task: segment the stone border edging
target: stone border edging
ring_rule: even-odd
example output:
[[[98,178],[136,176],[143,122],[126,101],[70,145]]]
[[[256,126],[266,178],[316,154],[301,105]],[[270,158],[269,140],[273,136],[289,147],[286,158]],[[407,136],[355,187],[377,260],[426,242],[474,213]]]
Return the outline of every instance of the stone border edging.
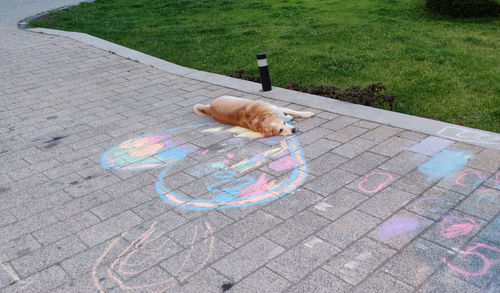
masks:
[[[83,33],[40,28],[27,28],[18,26],[26,31],[66,37],[118,55],[167,72],[173,74],[192,79],[245,92],[251,94],[325,110],[331,112],[401,128],[481,146],[500,150],[500,134],[461,126],[448,123],[390,111],[341,101],[277,87],[273,87],[273,91],[265,92],[261,91],[261,85],[257,83],[208,72],[201,71],[181,66],[96,37]]]

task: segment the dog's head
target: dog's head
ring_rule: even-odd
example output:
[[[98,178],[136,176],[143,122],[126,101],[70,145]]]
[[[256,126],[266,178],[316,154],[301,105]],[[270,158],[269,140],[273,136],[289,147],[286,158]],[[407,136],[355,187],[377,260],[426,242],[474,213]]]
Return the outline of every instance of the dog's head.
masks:
[[[290,135],[297,132],[296,128],[290,125],[285,121],[283,117],[275,113],[270,113],[262,120],[261,125],[261,131],[265,137],[280,135]]]

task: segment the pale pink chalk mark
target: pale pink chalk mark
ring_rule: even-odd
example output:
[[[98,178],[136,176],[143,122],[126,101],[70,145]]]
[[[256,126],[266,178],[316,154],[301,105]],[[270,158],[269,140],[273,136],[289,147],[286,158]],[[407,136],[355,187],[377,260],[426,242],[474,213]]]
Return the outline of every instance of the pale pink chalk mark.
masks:
[[[202,155],[206,155],[204,154],[208,153],[209,150],[207,149],[203,151],[202,154]]]
[[[280,172],[283,171],[290,169],[297,165],[298,163],[296,158],[292,156],[288,155],[281,158],[277,160],[272,162],[268,165],[272,170]]]
[[[234,158],[234,154],[230,153],[225,156],[228,156],[226,157],[230,159]]]
[[[364,177],[363,180],[358,183],[358,187],[362,192],[369,193],[369,194],[378,192],[390,182],[393,180],[393,176],[389,173],[381,172],[372,172]],[[385,181],[379,184],[376,188],[368,190],[363,187],[364,183],[368,181],[370,177],[374,176],[375,175],[381,175],[386,177]]]
[[[268,188],[267,187],[267,182],[266,173],[262,173],[257,182],[254,184],[240,191],[240,195],[237,198],[247,197],[267,192]]]

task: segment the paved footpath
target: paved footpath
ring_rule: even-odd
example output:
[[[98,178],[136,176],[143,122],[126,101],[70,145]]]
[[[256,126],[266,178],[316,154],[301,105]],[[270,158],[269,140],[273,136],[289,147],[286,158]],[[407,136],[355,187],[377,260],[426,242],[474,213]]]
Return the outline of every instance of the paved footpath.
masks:
[[[1,1],[0,41],[0,292],[229,292],[500,292],[500,140],[493,134],[276,89],[267,94],[242,89],[246,83],[195,71],[177,74],[139,63],[70,38],[18,30],[15,23],[24,17],[71,1]],[[206,103],[223,94],[262,99],[276,104],[316,112],[315,118],[293,121],[299,130],[298,136],[263,139],[247,130],[218,124],[192,113],[193,104]],[[282,96],[297,96],[292,104]],[[380,123],[391,116],[393,123]]]

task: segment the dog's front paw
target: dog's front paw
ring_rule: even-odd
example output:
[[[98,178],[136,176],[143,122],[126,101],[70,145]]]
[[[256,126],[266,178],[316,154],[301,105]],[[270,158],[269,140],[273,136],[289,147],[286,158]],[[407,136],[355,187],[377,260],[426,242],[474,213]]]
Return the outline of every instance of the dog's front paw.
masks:
[[[304,112],[303,115],[304,118],[310,118],[314,116],[316,114],[312,112]]]

